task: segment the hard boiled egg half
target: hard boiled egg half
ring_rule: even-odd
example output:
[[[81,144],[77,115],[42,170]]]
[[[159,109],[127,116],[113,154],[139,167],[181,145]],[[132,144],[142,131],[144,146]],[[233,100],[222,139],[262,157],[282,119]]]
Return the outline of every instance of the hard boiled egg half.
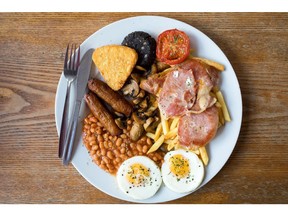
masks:
[[[166,154],[164,158],[164,162],[161,169],[163,181],[168,188],[178,193],[183,193],[190,192],[196,189],[200,185],[203,180],[204,176],[204,167],[202,162],[195,153],[186,150],[178,149],[180,150],[171,151]]]
[[[151,197],[157,192],[161,185],[162,181],[161,172],[159,168],[150,158],[143,156],[135,156],[128,159],[123,162],[119,168],[116,177],[119,187],[126,195],[138,200],[142,199],[146,199]]]

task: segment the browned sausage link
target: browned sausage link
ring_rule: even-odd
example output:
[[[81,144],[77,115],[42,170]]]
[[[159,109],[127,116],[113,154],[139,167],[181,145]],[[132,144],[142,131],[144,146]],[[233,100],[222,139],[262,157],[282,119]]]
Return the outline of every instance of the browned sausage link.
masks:
[[[101,103],[97,96],[95,95],[91,92],[90,92],[85,95],[85,100],[92,113],[102,124],[105,128],[105,129],[111,133],[111,135],[118,135],[121,133],[121,129],[119,129],[114,120],[112,116],[109,112]]]
[[[88,83],[88,88],[97,95],[97,96],[101,98],[107,103],[116,111],[122,113],[127,116],[129,116],[131,113],[133,109],[132,105],[121,95],[117,92],[113,90],[105,83],[100,80],[96,79],[90,79]]]

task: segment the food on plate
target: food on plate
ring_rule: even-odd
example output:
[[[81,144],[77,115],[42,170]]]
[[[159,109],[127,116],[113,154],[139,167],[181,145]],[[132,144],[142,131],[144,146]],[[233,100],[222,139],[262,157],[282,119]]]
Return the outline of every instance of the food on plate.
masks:
[[[177,29],[171,29],[163,32],[158,36],[157,41],[156,55],[159,61],[163,62],[167,64],[172,65],[178,64],[182,62],[189,56],[190,50],[190,40],[187,34],[184,32]]]
[[[138,54],[138,58],[137,65],[142,66],[140,67],[148,68],[154,63],[156,56],[156,40],[149,34],[145,32],[141,31],[136,31],[127,35],[124,39],[122,43],[122,45],[128,46],[129,47],[135,49]]]
[[[164,117],[168,119],[169,117],[176,116],[181,116],[186,114],[193,106],[196,99],[196,83],[192,69],[185,70],[180,67],[172,71],[167,75],[162,88],[160,92],[158,100],[159,108]]]
[[[222,110],[225,121],[229,122],[230,121],[231,121],[230,115],[226,104],[222,93],[221,91],[217,91],[216,94],[216,96],[221,106],[221,110]]]
[[[139,122],[134,122],[131,128],[130,133],[130,138],[134,141],[140,140],[139,139],[142,135],[144,133],[144,129],[143,124],[137,123]]]
[[[204,166],[208,166],[209,160],[207,145],[215,137],[219,127],[231,120],[223,95],[219,88],[220,72],[224,70],[224,65],[210,60],[189,55],[190,51],[190,41],[186,33],[176,29],[171,29],[161,33],[158,37],[156,47],[155,41],[148,33],[137,31],[126,36],[121,45],[108,45],[96,49],[93,55],[93,59],[97,67],[107,84],[97,79],[91,79],[88,83],[88,87],[92,92],[88,93],[85,98],[91,112],[84,120],[83,129],[83,141],[93,160],[100,168],[111,174],[115,175],[120,189],[129,196],[135,199],[146,199],[152,196],[158,191],[162,181],[160,167],[165,185],[172,190],[179,193],[190,192],[198,188],[204,177]],[[155,60],[155,51],[157,56]]]
[[[210,92],[214,86],[218,85],[219,81],[219,76],[216,72],[215,69],[197,60],[188,60],[170,69],[160,89],[161,89],[158,100],[159,108],[163,114],[165,118],[169,118],[175,116],[182,116],[190,112],[197,113],[201,113],[207,108],[213,105],[216,101],[215,97],[211,97]],[[153,80],[150,80],[150,83],[153,83]],[[157,79],[155,82],[157,83]]]
[[[224,65],[221,64],[217,62],[204,58],[196,57],[194,56],[190,58],[193,58],[191,59],[199,60],[203,62],[208,65],[213,67],[220,71],[223,71],[225,69]]]
[[[146,91],[147,92],[152,93],[150,94],[158,95],[163,85],[167,75],[173,68],[169,68],[159,73],[157,73],[147,77],[146,79],[142,79],[140,83],[140,88]]]
[[[164,158],[164,162],[162,165],[161,171],[164,184],[171,190],[179,193],[183,193],[190,192],[196,189],[200,185],[203,180],[205,171],[204,172],[204,167],[202,162],[195,153],[181,149],[177,150],[171,151],[166,154]]]
[[[96,79],[92,79],[88,81],[88,88],[107,103],[108,104],[117,112],[123,113],[126,116],[130,116],[131,112],[132,114],[133,109],[132,105],[120,94],[117,92],[112,90],[107,84],[100,80]]]
[[[147,199],[153,196],[157,192],[161,185],[162,181],[161,172],[159,168],[152,160],[147,157],[143,156],[136,156],[131,158],[130,158],[123,162],[119,168],[116,176],[118,185],[121,190],[122,191],[129,196],[135,199],[140,200]]]
[[[93,114],[101,123],[105,128],[108,131],[113,135],[119,135],[121,132],[120,128],[117,126],[114,120],[114,119],[110,113],[101,103],[97,96],[90,92],[85,95],[85,100],[88,106]]]
[[[200,155],[200,156],[205,166],[207,166],[209,161],[209,157],[206,149],[204,145],[203,147],[199,147],[198,155],[199,153]]]
[[[180,145],[187,147],[191,149],[197,149],[200,147],[204,146],[210,142],[215,136],[218,128],[219,117],[218,116],[218,109],[216,106],[212,106],[200,114],[196,114],[190,113],[180,118],[178,128],[178,133]]]
[[[135,50],[126,46],[116,45],[107,45],[95,49],[92,58],[99,71],[109,87],[116,91],[118,91],[124,84],[127,79],[131,73],[138,59],[138,55]]]
[[[100,168],[113,175],[115,175],[119,167],[125,160],[134,156],[147,156],[152,160],[160,167],[163,161],[165,153],[161,151],[157,151],[149,154],[147,154],[148,149],[152,146],[153,142],[150,138],[146,136],[142,136],[139,140],[135,141],[131,140],[130,136],[130,132],[134,121],[130,119],[122,120],[124,126],[120,135],[112,135],[91,112],[84,120],[83,129],[83,141],[94,163],[96,163]]]

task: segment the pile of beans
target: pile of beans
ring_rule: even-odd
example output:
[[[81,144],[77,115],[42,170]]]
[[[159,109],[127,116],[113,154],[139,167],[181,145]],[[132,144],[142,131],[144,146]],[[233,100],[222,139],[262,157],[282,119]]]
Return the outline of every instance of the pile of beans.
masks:
[[[112,136],[93,115],[94,114],[90,114],[84,119],[83,128],[83,133],[84,131],[83,140],[85,145],[90,155],[95,163],[102,169],[114,175],[116,174],[119,167],[123,161],[131,157],[140,155],[147,156],[151,159],[160,167],[164,160],[165,153],[160,150],[152,153],[146,154],[152,145],[153,144],[152,140],[148,136],[144,136],[134,143],[129,137],[129,133],[133,124],[132,120],[126,120],[127,128],[123,129],[123,133],[117,136]]]

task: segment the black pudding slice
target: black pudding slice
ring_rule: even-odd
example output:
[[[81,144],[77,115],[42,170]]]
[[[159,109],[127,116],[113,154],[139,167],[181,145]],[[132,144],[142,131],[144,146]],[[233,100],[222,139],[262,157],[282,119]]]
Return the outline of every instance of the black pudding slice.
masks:
[[[127,35],[124,39],[122,43],[122,45],[135,49],[138,54],[138,60],[136,64],[145,68],[149,68],[154,62],[156,57],[156,40],[147,33],[142,31],[136,31]]]

